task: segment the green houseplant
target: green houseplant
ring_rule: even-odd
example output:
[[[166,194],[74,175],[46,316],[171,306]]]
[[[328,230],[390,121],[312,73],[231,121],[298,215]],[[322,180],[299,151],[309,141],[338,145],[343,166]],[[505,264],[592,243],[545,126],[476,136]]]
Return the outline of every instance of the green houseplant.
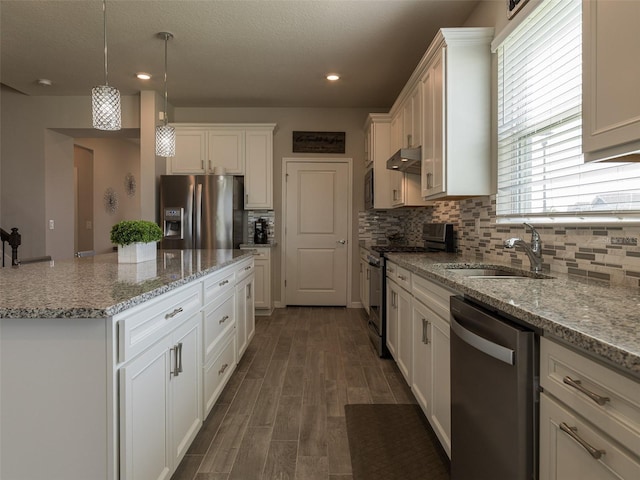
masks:
[[[118,263],[137,263],[156,259],[157,246],[157,242],[162,239],[162,231],[156,223],[144,220],[125,220],[117,223],[111,228],[110,238],[113,243],[118,245]]]

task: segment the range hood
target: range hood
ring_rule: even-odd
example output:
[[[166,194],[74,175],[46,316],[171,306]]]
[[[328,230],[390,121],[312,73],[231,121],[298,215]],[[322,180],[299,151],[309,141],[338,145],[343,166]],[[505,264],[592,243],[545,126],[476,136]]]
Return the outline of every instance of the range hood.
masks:
[[[417,147],[415,148],[403,148],[397,151],[387,162],[387,169],[405,172],[406,173],[416,174],[421,175],[421,147]]]

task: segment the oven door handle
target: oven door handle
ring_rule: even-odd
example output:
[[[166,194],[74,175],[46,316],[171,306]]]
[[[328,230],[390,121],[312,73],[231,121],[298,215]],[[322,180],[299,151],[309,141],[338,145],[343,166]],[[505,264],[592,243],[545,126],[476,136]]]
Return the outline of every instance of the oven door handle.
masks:
[[[451,329],[461,340],[480,351],[500,361],[509,365],[515,365],[515,351],[490,341],[472,332],[465,328],[457,322],[454,316],[451,316]]]

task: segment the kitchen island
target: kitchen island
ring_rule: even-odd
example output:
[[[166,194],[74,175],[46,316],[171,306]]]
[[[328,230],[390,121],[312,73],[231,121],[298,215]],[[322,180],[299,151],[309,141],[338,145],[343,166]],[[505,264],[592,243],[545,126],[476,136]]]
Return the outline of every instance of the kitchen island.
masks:
[[[110,479],[169,478],[179,463],[240,358],[254,332],[253,300],[253,252],[244,250],[159,250],[157,260],[135,264],[118,264],[116,253],[65,261],[47,262],[0,270],[0,375],[1,440],[0,478],[8,480],[50,479]]]

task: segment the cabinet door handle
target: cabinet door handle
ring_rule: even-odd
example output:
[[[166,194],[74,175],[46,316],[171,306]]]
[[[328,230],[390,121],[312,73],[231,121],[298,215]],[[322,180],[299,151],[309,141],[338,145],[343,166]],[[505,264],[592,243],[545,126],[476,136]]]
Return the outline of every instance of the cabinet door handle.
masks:
[[[606,452],[602,449],[597,449],[591,445],[579,436],[577,432],[577,427],[571,427],[563,421],[560,425],[560,429],[567,434],[574,440],[584,448],[593,458],[597,460],[601,458]]]
[[[175,309],[170,313],[168,313],[165,315],[165,319],[169,319],[174,317],[180,313],[182,313],[184,308],[180,307]]]
[[[173,356],[173,368],[170,368],[170,378],[175,375],[176,377],[179,375],[178,366],[178,346],[176,345],[172,347],[171,347],[169,351],[170,351],[170,356]]]
[[[246,297],[249,301],[252,297],[252,284],[248,284],[247,287],[247,297]]]
[[[433,174],[431,173],[427,173],[426,175],[427,185],[427,189],[432,189],[433,187]]]
[[[369,280],[370,280],[370,271],[368,268],[366,271],[366,279]]]
[[[428,328],[429,322],[424,318],[422,319],[423,327],[422,325],[423,331],[422,340],[424,344],[429,345],[430,341],[428,337]]]
[[[182,352],[182,348],[183,346],[182,342],[179,342],[177,346],[177,363],[176,367],[177,369],[178,375],[183,372]]]
[[[568,376],[564,376],[563,383],[572,387],[576,389],[587,396],[596,403],[601,406],[610,401],[610,397],[601,396],[595,393],[590,391],[581,385],[581,380],[575,380]]]
[[[219,320],[219,324],[223,324],[229,317],[230,316],[226,315],[224,316]]]
[[[204,170],[205,168],[204,164],[204,160],[201,160],[201,169]]]
[[[211,171],[213,170],[212,162],[210,159],[208,162],[210,172]]]
[[[220,369],[218,372],[218,375],[220,375],[224,373],[227,368],[228,368],[229,364],[225,363]]]

